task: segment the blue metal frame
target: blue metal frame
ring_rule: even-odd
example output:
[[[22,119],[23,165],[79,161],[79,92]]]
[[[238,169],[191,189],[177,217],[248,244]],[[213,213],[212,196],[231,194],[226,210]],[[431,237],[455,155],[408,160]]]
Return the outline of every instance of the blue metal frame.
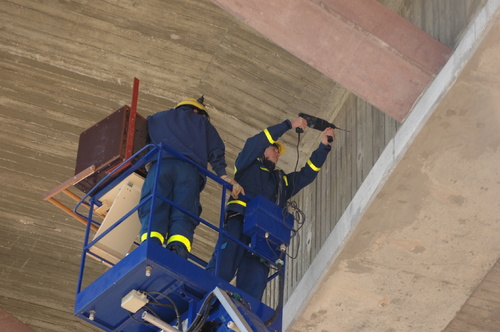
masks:
[[[274,310],[219,278],[211,275],[202,268],[172,253],[152,241],[145,241],[115,265],[90,250],[95,244],[125,220],[150,199],[152,210],[156,199],[160,199],[194,218],[219,234],[216,250],[220,251],[220,246],[223,236],[244,247],[251,252],[258,254],[260,253],[226,233],[223,228],[226,196],[226,190],[233,190],[231,185],[214,174],[163,144],[156,145],[151,144],[146,146],[124,162],[104,178],[75,205],[74,212],[88,221],[86,229],[76,292],[75,315],[106,331],[150,331],[152,327],[138,323],[142,310],[133,315],[121,307],[119,302],[131,289],[155,291],[168,293],[184,311],[183,318],[194,319],[195,310],[206,295],[216,287],[240,294],[251,306],[251,312],[259,317],[264,321],[273,315]],[[164,152],[195,166],[202,175],[219,183],[222,187],[219,227],[214,226],[198,216],[193,214],[166,198],[158,194],[156,180],[152,194],[145,198],[108,229],[89,243],[91,224],[100,224],[92,219],[94,208],[100,204],[99,199],[131,174],[144,165],[154,160],[160,161]],[[82,290],[87,255],[92,255],[112,266],[109,270]],[[162,307],[155,310],[170,323],[175,323],[176,318],[174,310]],[[268,331],[281,331],[281,316],[268,327]],[[197,256],[190,254],[190,259],[203,267],[207,264]],[[78,210],[82,204],[90,207],[88,215],[81,215]],[[150,267],[154,273],[147,277],[145,272]],[[105,187],[95,190],[110,179],[112,179]],[[217,262],[216,276],[219,272],[221,263]],[[242,200],[249,201],[249,197],[241,195]],[[160,163],[157,164],[156,177],[159,173]],[[274,261],[269,261],[269,265],[275,265]],[[125,165],[131,165],[124,170]]]

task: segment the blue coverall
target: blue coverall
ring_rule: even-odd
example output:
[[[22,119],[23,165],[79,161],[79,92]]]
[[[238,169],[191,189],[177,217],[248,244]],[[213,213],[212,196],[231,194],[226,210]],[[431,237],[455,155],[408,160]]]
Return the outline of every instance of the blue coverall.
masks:
[[[152,143],[156,144],[163,143],[198,164],[206,168],[209,162],[213,170],[218,176],[226,175],[225,147],[223,142],[215,128],[210,123],[207,118],[196,113],[188,106],[181,107],[156,113],[147,119],[149,136]],[[160,167],[157,189],[159,194],[198,216],[201,214],[200,193],[204,186],[205,178],[201,176],[196,167],[187,162],[176,159],[168,153],[164,152],[161,162],[153,162],[146,177],[141,194],[141,200],[152,194],[157,166]],[[199,222],[195,219],[157,198],[151,219],[151,231],[150,236],[153,240],[163,244],[168,236],[166,243],[168,247],[172,242],[182,243],[186,250],[182,249],[181,255],[187,258],[192,245],[194,232]],[[146,240],[149,224],[151,204],[149,199],[138,211],[141,222],[141,241]]]
[[[264,151],[288,130],[292,128],[291,121],[287,120],[279,124],[269,127],[263,131],[247,140],[243,149],[239,154],[235,162],[235,179],[245,190],[245,194],[251,198],[261,195],[274,202],[282,208],[289,199],[315,179],[328,154],[331,149],[330,145],[321,145],[314,151],[304,167],[299,171],[286,174],[281,170],[274,169],[275,165],[271,162],[264,159]],[[230,282],[237,271],[236,280],[236,286],[248,294],[261,301],[267,282],[269,267],[258,257],[251,254],[243,248],[232,241],[226,239],[222,241],[221,250],[219,277]],[[246,203],[236,199],[229,199],[226,209],[225,231],[243,243],[249,243],[250,239],[242,233]],[[215,251],[206,269],[215,275],[215,268],[218,258]]]

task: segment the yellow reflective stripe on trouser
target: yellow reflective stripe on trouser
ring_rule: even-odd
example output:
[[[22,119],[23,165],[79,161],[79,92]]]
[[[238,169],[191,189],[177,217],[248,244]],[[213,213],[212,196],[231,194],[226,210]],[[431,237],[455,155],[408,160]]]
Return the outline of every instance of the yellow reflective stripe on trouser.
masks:
[[[268,130],[266,129],[263,130],[263,131],[265,134],[267,138],[270,143],[270,144],[274,144],[275,142],[272,137]]]
[[[154,237],[158,238],[161,242],[163,245],[164,241],[164,237],[161,233],[157,232],[151,232],[150,235],[150,237]],[[143,233],[141,237],[141,242],[145,241],[148,237],[148,235],[147,233]]]
[[[230,200],[232,201],[228,201],[227,205],[234,203],[237,204],[241,205],[245,207],[246,207],[247,203],[243,201],[239,200]]]
[[[189,253],[191,250],[191,242],[185,237],[181,235],[174,235],[168,238],[167,245],[175,241],[183,243],[186,247]]]
[[[319,168],[312,163],[310,159],[307,162],[307,163],[313,170],[317,172],[320,171],[321,168]]]

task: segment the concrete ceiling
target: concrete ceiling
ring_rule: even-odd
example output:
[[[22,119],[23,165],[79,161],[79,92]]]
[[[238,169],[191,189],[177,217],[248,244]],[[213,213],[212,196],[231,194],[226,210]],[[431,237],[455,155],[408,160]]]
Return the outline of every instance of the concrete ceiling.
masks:
[[[245,139],[268,125],[294,116],[306,108],[331,121],[345,99],[346,90],[321,73],[255,33],[208,1],[150,1],[146,3],[102,1],[98,4],[85,1],[36,2],[25,0],[13,0],[0,3],[1,140],[0,177],[4,189],[1,198],[1,214],[4,230],[0,236],[1,273],[0,307],[37,331],[94,330],[71,315],[83,232],[81,225],[40,199],[42,194],[73,175],[79,133],[121,106],[130,102],[132,76],[142,78],[139,107],[144,116],[172,106],[180,99],[204,91],[212,117],[218,124],[227,148],[230,168]],[[440,331],[447,325],[499,257],[498,180],[499,68],[497,58],[500,32],[497,24],[451,90],[443,99],[371,205],[334,264],[311,296],[304,312],[289,329],[295,331]],[[199,252],[207,258],[214,240],[200,231],[197,240]],[[317,134],[305,134],[301,154],[308,152]],[[295,155],[281,161],[284,168],[293,166]],[[209,219],[218,213],[207,203],[205,212]],[[97,276],[104,268],[96,263],[90,273]],[[284,141],[294,145],[295,136],[286,136]],[[213,194],[208,187],[205,200]],[[498,306],[490,310],[496,315]]]

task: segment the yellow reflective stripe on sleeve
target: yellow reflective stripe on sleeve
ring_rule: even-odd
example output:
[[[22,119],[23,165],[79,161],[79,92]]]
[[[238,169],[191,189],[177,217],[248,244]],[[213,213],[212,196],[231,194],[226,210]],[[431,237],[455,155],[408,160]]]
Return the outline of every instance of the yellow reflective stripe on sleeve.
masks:
[[[168,238],[167,245],[175,241],[183,243],[186,247],[189,253],[191,250],[191,242],[185,237],[181,235],[174,235]]]
[[[150,235],[150,237],[154,237],[158,238],[161,242],[163,245],[164,241],[164,237],[161,233],[157,232],[151,232]],[[145,241],[148,237],[148,235],[147,233],[143,233],[141,237],[141,242]]]
[[[286,186],[288,186],[288,179],[286,175],[284,175],[283,178],[284,181]]]
[[[307,162],[307,163],[313,170],[317,172],[320,171],[321,168],[319,168],[312,163],[310,159]]]
[[[237,172],[237,168],[238,167],[234,166],[234,174],[238,173]]]
[[[263,130],[263,131],[265,134],[267,138],[270,143],[270,144],[274,144],[275,142],[272,137],[268,130],[266,129]]]
[[[238,204],[243,206],[246,207],[247,203],[243,201],[239,200],[230,200],[232,201],[228,201],[227,205],[231,204],[235,203],[233,204]]]

